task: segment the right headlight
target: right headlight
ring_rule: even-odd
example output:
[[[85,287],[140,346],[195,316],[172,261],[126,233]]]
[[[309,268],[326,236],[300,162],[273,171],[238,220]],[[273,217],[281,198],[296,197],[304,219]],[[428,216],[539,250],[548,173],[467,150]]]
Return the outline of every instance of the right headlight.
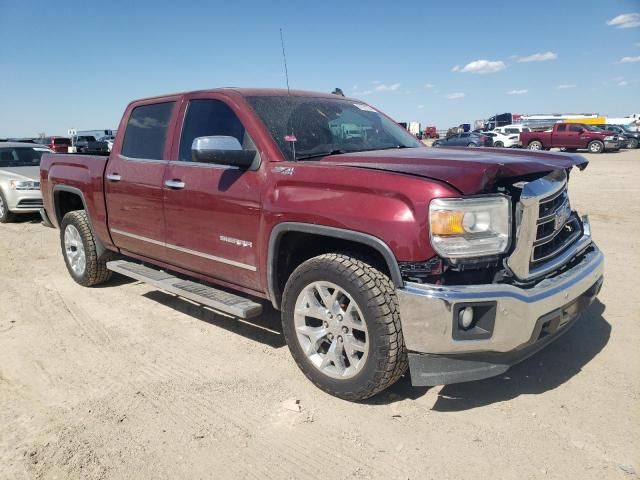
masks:
[[[508,197],[501,195],[489,195],[480,197],[435,199],[431,201],[429,208],[430,234],[432,246],[440,256],[453,259],[495,255],[503,253],[508,249],[511,229],[511,216],[510,201]]]

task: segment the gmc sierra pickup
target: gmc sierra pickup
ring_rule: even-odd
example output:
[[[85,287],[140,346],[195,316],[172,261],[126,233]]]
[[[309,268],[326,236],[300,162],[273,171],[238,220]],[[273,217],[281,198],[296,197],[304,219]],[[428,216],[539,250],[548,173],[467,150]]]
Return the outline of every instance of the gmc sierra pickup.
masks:
[[[84,287],[106,282],[114,271],[243,319],[261,314],[263,298],[281,311],[283,334],[299,369],[318,387],[343,399],[358,400],[377,394],[409,371],[413,385],[435,385],[475,380],[496,375],[542,348],[569,328],[599,292],[603,279],[603,255],[592,241],[589,221],[572,210],[566,185],[572,168],[584,169],[588,162],[579,155],[536,152],[425,147],[384,114],[359,100],[311,92],[228,88],[136,100],[125,109],[110,157],[45,154],[40,165],[44,223],[60,228],[61,249],[70,275]]]
[[[592,153],[601,153],[607,150],[619,150],[622,146],[624,138],[612,132],[606,132],[593,126],[575,123],[556,123],[550,131],[540,132],[522,132],[520,135],[520,140],[522,144],[532,150],[547,150],[551,148],[561,148],[569,152],[574,152],[579,149],[586,149]]]

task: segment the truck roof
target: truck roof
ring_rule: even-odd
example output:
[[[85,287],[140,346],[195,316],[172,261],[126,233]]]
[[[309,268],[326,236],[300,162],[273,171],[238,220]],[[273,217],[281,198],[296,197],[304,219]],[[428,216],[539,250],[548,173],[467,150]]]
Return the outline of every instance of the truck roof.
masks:
[[[221,87],[219,88],[198,90],[174,93],[136,99],[135,102],[145,101],[158,99],[158,100],[174,96],[201,93],[230,93],[239,95],[244,97],[255,96],[282,96],[311,97],[340,99],[360,101],[349,97],[344,97],[329,93],[312,91],[279,89],[275,88],[250,88],[228,87]]]

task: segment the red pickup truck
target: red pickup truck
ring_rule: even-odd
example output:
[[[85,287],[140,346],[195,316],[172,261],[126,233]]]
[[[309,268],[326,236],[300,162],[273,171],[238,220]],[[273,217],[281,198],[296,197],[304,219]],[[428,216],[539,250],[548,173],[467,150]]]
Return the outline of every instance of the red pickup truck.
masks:
[[[298,366],[315,385],[332,394],[351,401],[367,398],[391,385],[409,369],[413,385],[436,385],[480,379],[500,374],[562,334],[598,294],[603,278],[603,255],[592,241],[589,221],[571,209],[566,187],[572,167],[585,168],[587,161],[579,155],[426,147],[379,111],[358,100],[310,92],[252,89],[217,89],[138,100],[126,107],[110,157],[82,155],[44,155],[41,164],[44,223],[60,228],[61,249],[70,275],[84,287],[106,282],[114,271],[243,319],[259,315],[265,299],[282,312],[283,335]]]
[[[574,123],[556,123],[550,131],[538,132],[524,132],[520,133],[520,140],[523,146],[527,147],[531,150],[547,150],[551,148],[560,148],[573,153],[579,149],[585,149],[592,153],[601,153],[607,150],[618,150],[621,148],[623,139],[619,136],[589,125]]]

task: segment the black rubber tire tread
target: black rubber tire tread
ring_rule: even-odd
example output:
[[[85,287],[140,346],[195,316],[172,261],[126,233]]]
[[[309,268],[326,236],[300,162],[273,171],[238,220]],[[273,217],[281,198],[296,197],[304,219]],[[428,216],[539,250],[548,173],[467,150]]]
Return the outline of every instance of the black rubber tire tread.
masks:
[[[4,214],[0,219],[0,223],[10,223],[14,221],[15,219],[15,215],[14,213],[9,211],[8,209],[8,205],[3,193],[0,190],[0,195],[2,198],[3,203],[4,207]]]
[[[106,263],[109,259],[108,257],[98,258],[95,240],[88,218],[86,211],[82,210],[68,212],[61,221],[60,238],[62,252],[66,267],[73,279],[82,286],[89,287],[101,284],[107,281],[111,278],[113,272],[107,269]],[[69,264],[65,253],[64,240],[64,234],[66,227],[70,224],[75,226],[80,234],[85,249],[86,267],[83,275],[79,276],[75,274]]]
[[[591,140],[587,146],[588,151],[591,153],[603,153],[605,150],[603,142],[602,142],[599,140]],[[591,149],[591,145],[593,144],[596,143],[600,145],[600,150],[597,152],[592,152]]]
[[[394,284],[388,276],[365,262],[344,254],[330,253],[311,258],[297,267],[288,280],[283,295],[282,321],[285,338],[296,363],[306,376],[320,389],[330,394],[346,400],[357,401],[366,399],[384,390],[400,379],[408,368],[407,352],[402,332],[398,302]],[[365,317],[370,314],[366,319],[370,345],[369,357],[363,370],[356,376],[350,379],[336,381],[325,376],[311,364],[299,348],[293,323],[293,314],[298,294],[309,283],[302,280],[305,275],[324,270],[333,272],[341,276],[345,284],[352,286],[349,292],[353,297],[359,296],[365,299],[364,305],[358,301]],[[340,383],[344,388],[336,389],[331,386]],[[379,331],[375,338],[371,337],[374,330]],[[371,372],[367,377],[362,375]]]
[[[504,147],[504,143],[502,141],[498,141],[493,144],[494,147],[498,148],[502,148]]]

